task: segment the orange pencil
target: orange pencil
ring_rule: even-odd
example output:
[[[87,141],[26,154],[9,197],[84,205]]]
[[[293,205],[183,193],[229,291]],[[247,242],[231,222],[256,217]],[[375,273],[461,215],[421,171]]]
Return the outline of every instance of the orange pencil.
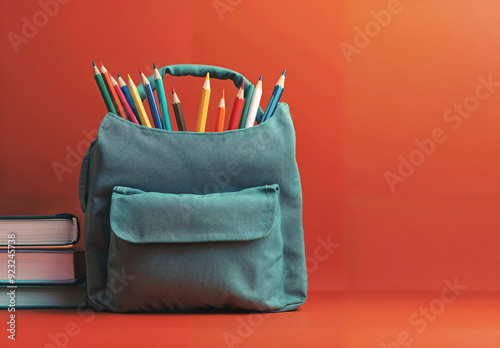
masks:
[[[101,61],[100,66],[101,64],[101,72],[107,88],[112,100],[118,115],[124,118],[125,119],[127,119],[126,114],[121,104],[117,94],[111,81],[109,72],[107,70],[103,65]]]
[[[223,89],[222,94],[218,108],[215,130],[216,132],[220,132],[223,131],[225,115],[225,106],[224,91]]]
[[[230,118],[228,130],[231,130],[238,129],[239,125],[239,119],[241,116],[242,111],[244,104],[245,99],[244,96],[244,80],[240,88],[234,101],[232,112]]]

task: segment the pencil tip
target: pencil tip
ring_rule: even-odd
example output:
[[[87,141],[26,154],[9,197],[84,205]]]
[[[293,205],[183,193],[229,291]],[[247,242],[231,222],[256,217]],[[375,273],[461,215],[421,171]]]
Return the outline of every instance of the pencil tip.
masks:
[[[175,94],[175,90],[173,86],[171,86],[172,94]]]
[[[206,79],[209,79],[209,72],[207,72],[206,77]]]
[[[148,79],[142,72],[141,70],[140,72],[141,80],[144,85],[145,85],[149,84],[149,80]]]
[[[93,66],[96,66],[95,62],[93,60],[92,62]]]
[[[282,74],[284,77],[286,73],[286,70],[285,68]]]
[[[243,89],[244,89],[245,80],[243,80],[243,81],[240,88]]]
[[[131,78],[129,74],[127,74],[129,80],[131,80]]]
[[[153,63],[154,69],[157,69],[156,65],[157,64]]]
[[[139,72],[141,76],[143,74],[141,70],[139,68]]]
[[[120,78],[121,77],[120,74],[117,74],[117,77]]]
[[[223,89],[222,93],[222,97],[220,98],[224,99],[225,97],[225,90]]]
[[[262,74],[259,79],[259,81],[262,81]]]
[[[104,67],[102,62],[100,62],[100,66],[103,67]]]

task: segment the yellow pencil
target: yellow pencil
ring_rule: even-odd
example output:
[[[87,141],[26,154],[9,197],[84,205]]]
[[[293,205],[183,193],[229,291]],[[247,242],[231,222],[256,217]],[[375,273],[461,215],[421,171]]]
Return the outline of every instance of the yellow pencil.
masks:
[[[207,73],[204,84],[202,89],[202,93],[198,112],[198,116],[196,128],[196,132],[205,132],[206,123],[209,103],[210,93],[210,88],[209,73]]]
[[[130,76],[129,74],[128,76],[129,80],[128,83],[129,89],[133,100],[140,118],[142,125],[152,128],[149,119],[147,115],[142,101],[140,97],[136,87],[133,81]]]

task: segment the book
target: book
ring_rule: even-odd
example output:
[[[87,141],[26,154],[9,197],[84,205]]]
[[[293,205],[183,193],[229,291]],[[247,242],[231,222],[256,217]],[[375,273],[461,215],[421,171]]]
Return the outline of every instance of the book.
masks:
[[[86,283],[84,282],[77,285],[34,285],[20,286],[15,289],[4,287],[0,287],[0,309],[7,309],[11,303],[11,296],[7,296],[13,289],[15,293],[15,308],[37,308],[41,309],[56,308],[83,308],[87,302],[87,292]]]
[[[15,249],[15,255],[14,262],[12,262],[12,255],[6,250],[0,250],[0,285],[49,284],[73,284],[83,281],[85,277],[85,262],[83,250],[74,248],[70,249],[44,249],[40,250],[32,249]],[[14,279],[14,283],[9,282],[8,265],[14,264],[14,273],[11,272],[10,277]]]
[[[69,247],[77,243],[79,238],[79,223],[77,217],[71,214],[56,214],[58,215],[38,216],[0,216],[0,248],[7,247],[9,240],[8,236],[14,234],[15,238],[14,243],[10,242],[17,247]]]

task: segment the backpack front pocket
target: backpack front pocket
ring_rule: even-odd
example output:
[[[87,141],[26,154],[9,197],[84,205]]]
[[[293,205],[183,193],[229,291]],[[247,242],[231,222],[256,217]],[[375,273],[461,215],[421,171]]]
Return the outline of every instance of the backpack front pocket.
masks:
[[[118,186],[114,188],[111,201],[110,217],[111,231],[109,251],[107,286],[105,300],[110,309],[117,312],[160,311],[178,311],[202,308],[220,308],[258,310],[262,311],[279,309],[281,304],[279,300],[283,285],[283,246],[278,185],[267,185],[238,191],[203,195],[144,192],[136,189]]]

